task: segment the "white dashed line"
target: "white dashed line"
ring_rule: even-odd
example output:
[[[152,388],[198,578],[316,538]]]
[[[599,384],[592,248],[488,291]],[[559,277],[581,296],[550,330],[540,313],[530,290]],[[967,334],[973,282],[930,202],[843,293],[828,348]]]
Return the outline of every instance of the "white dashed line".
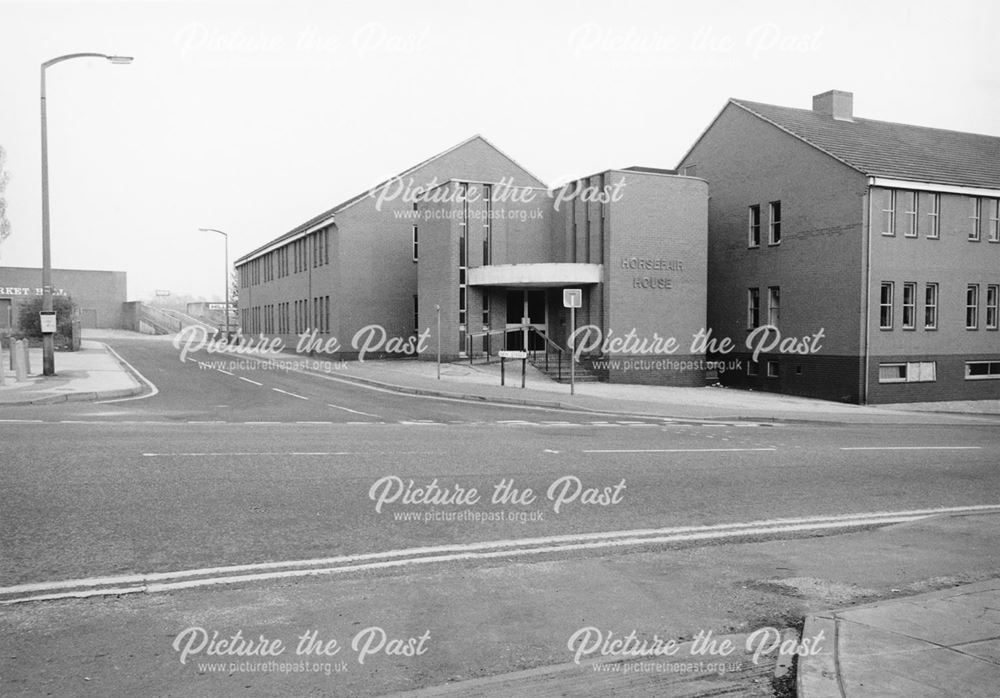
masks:
[[[981,446],[880,446],[876,447],[842,447],[838,450],[847,451],[860,451],[883,450],[982,450]]]
[[[623,454],[630,453],[705,453],[728,452],[748,452],[777,451],[777,448],[710,448],[706,449],[607,449],[583,450],[582,453],[619,453]]]
[[[300,395],[287,391],[277,388],[272,388],[272,390],[277,392],[297,398],[303,400],[309,400],[309,398],[304,396]]]
[[[257,386],[262,386],[262,383],[253,380],[242,376],[237,377],[243,381],[250,383]]]
[[[235,375],[234,374],[226,370],[219,368],[215,369],[224,374],[231,376]]]
[[[348,412],[354,414],[358,414],[375,418],[378,418],[378,415],[376,415],[333,404],[327,403],[327,406],[332,408],[337,409]]]

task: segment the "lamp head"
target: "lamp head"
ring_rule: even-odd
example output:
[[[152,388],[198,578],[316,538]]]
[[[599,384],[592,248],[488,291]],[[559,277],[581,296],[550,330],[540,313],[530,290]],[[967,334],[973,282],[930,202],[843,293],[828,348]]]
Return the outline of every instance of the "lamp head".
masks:
[[[133,57],[125,56],[112,55],[107,57],[110,62],[114,64],[126,65],[133,62]]]

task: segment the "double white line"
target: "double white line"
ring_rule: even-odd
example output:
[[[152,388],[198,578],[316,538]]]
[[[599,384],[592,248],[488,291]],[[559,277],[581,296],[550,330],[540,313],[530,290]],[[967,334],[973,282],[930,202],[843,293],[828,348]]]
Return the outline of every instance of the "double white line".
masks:
[[[156,573],[126,575],[24,584],[0,588],[0,605],[73,598],[140,593],[155,593],[221,585],[392,568],[434,563],[446,563],[573,551],[775,535],[825,530],[875,526],[914,521],[935,516],[953,514],[1000,513],[1000,504],[814,517],[764,520],[741,523],[603,532],[423,547],[307,560],[272,562]]]

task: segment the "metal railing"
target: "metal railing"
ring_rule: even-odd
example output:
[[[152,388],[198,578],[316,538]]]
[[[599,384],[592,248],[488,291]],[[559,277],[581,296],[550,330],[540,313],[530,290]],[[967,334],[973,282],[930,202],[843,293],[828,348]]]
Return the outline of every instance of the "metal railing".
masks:
[[[543,332],[530,324],[527,328],[528,343],[523,349],[529,353],[533,365],[539,366],[539,351],[544,352],[543,358],[545,371],[548,372],[550,368],[550,356],[555,356],[558,381],[562,381],[562,370],[564,359],[564,354],[568,354],[567,350],[561,347]],[[478,355],[486,357],[487,363],[494,354],[490,338],[496,336],[503,336],[502,349],[509,349],[508,334],[515,333],[521,335],[525,334],[525,327],[520,327],[491,330],[475,333],[471,333],[466,336],[466,352],[470,365],[473,364],[476,354],[473,349],[475,340],[486,338],[484,349]],[[530,348],[533,343],[529,340],[533,335],[541,338],[543,347],[540,351],[537,346]]]

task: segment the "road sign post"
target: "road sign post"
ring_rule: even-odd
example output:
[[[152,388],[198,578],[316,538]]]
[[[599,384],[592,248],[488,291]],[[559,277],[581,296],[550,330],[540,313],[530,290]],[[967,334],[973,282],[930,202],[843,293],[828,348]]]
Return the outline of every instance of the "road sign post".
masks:
[[[564,289],[563,296],[564,307],[570,308],[570,337],[574,339],[575,331],[575,309],[582,306],[582,289],[568,289]],[[570,373],[571,395],[575,395],[575,347],[567,347],[570,351]]]
[[[521,387],[525,389],[526,369],[526,365],[527,351],[522,351],[504,350],[498,352],[501,362],[501,386],[505,385],[505,363],[506,359],[521,359]]]

